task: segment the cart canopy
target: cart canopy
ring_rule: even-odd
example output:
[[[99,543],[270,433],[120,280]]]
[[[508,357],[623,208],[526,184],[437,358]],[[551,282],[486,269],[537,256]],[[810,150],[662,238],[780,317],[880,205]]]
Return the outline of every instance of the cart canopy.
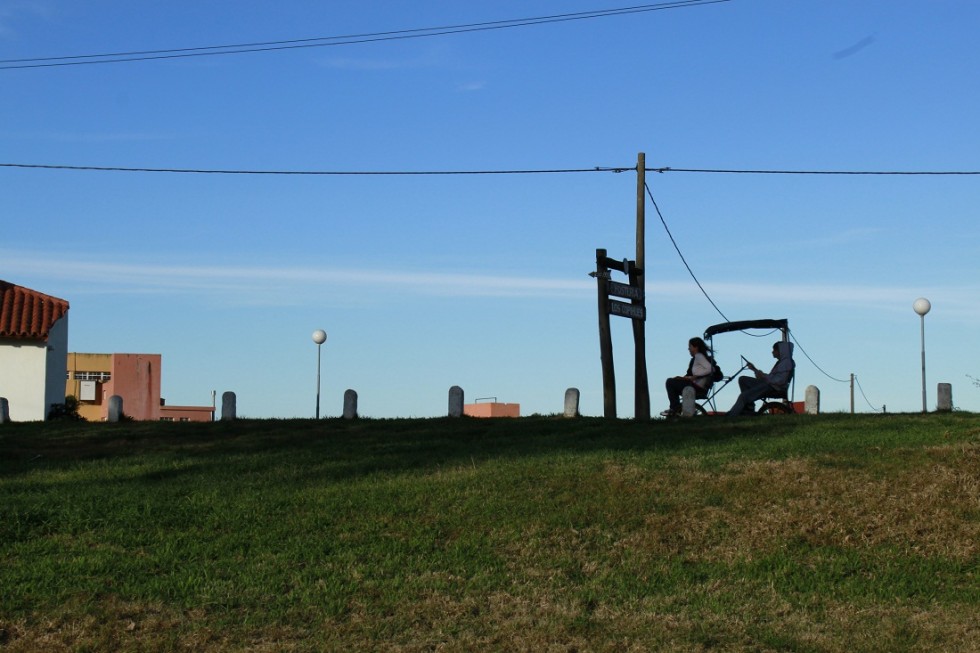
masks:
[[[723,323],[710,326],[704,331],[704,338],[709,338],[717,334],[752,329],[779,329],[785,332],[789,329],[787,319],[762,319],[758,320],[753,320],[730,322]]]

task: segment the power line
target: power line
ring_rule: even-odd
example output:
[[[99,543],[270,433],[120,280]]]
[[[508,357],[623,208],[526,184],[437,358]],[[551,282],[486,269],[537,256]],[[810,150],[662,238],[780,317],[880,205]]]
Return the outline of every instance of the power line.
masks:
[[[717,305],[708,294],[701,283],[697,278],[681,251],[668,227],[661,211],[652,195],[649,185],[644,184],[646,192],[654,207],[671,242],[688,272],[702,293],[716,311],[724,318],[727,323],[730,320]],[[838,379],[830,375],[815,363],[791,331],[790,336],[794,341],[799,349],[815,368],[832,380],[840,382],[847,382],[846,380]],[[757,337],[764,337],[769,334],[764,334]]]
[[[883,176],[957,176],[980,175],[980,171],[884,171],[832,170],[778,170],[772,169],[768,170],[762,169],[707,169],[661,167],[663,168],[646,168],[647,171],[662,173],[673,172],[696,173],[727,174],[785,175],[828,175]]]
[[[350,176],[367,175],[468,175],[491,174],[525,174],[591,172],[613,172],[617,173],[635,171],[636,166],[600,167],[577,169],[516,170],[422,171],[364,171],[268,170],[224,169],[168,168],[81,165],[36,164],[10,162],[0,163],[0,167],[33,169],[120,172],[208,174],[272,175],[346,175]],[[869,171],[825,171],[779,170],[760,171],[748,170],[718,170],[662,168],[647,168],[646,171],[661,172],[709,172],[727,174],[829,175],[888,175],[955,176],[980,175],[980,171],[917,171],[895,172]]]
[[[515,169],[481,170],[379,171],[277,170],[209,169],[175,168],[126,167],[114,166],[88,166],[10,163],[0,163],[0,168],[11,168],[72,171],[156,173],[236,175],[327,176],[438,176],[461,175],[509,175],[554,174],[608,172],[617,173],[635,169],[635,167],[618,168],[614,167],[603,167],[564,169]]]
[[[866,402],[873,412],[883,412],[870,403],[863,389],[857,376],[855,374],[854,380],[857,385],[862,396]]]
[[[848,383],[848,379],[841,379],[834,377],[821,368],[820,366],[816,364],[799,342],[794,333],[791,330],[790,336],[800,350],[815,368],[828,378],[836,382],[843,383]]]
[[[167,49],[0,60],[0,70],[72,66],[209,56],[277,51],[304,48],[325,47],[420,38],[521,27],[626,15],[728,2],[732,0],[673,0],[653,4],[534,17],[424,28],[406,29],[371,33],[259,42]]]
[[[653,196],[648,184],[644,183],[645,190],[656,211],[669,238],[685,267],[692,278],[705,297],[726,322],[730,321],[728,317],[724,314],[711,298],[700,282],[687,262],[668,227],[664,218]]]

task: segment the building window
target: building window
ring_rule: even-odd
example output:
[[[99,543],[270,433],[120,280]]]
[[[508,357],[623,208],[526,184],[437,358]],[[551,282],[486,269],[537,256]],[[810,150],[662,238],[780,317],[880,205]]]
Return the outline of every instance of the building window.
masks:
[[[76,371],[74,374],[74,379],[80,381],[95,381],[104,383],[109,381],[111,377],[110,372],[96,372]]]

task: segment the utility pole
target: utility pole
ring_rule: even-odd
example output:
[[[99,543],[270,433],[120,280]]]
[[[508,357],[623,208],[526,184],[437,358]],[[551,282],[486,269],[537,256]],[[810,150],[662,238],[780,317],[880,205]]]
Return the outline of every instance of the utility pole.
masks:
[[[645,349],[645,320],[633,320],[635,365],[634,412],[636,420],[649,420],[651,416],[650,411],[650,401]],[[636,241],[636,250],[635,263],[641,272],[637,275],[630,274],[630,284],[639,287],[641,297],[645,297],[645,280],[647,267],[645,263],[645,153],[638,153],[637,166]],[[633,300],[633,304],[645,305],[645,299]]]

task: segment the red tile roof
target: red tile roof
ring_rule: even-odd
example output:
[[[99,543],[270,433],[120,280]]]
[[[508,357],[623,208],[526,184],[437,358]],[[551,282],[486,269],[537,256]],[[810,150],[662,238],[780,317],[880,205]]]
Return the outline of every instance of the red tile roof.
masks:
[[[16,339],[35,339],[46,340],[50,330],[57,321],[66,315],[70,304],[65,300],[54,297],[0,280],[0,337]]]

